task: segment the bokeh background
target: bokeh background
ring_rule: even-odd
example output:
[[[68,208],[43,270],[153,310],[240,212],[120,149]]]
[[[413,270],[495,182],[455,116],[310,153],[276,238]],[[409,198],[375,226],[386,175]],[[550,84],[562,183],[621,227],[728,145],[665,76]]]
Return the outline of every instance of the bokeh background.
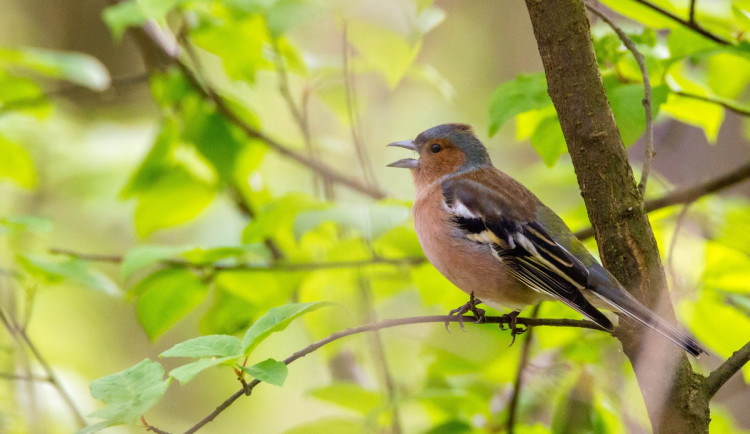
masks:
[[[343,88],[344,32],[348,33],[356,116],[355,126],[377,185],[405,212],[414,192],[408,172],[384,167],[404,154],[384,144],[407,139],[432,126],[447,122],[468,122],[487,145],[496,165],[528,186],[577,230],[588,224],[568,155],[549,167],[527,140],[519,140],[512,121],[488,137],[490,99],[497,86],[522,74],[541,72],[541,64],[523,1],[416,2],[314,1],[315,7],[284,34],[300,52],[307,72],[288,74],[295,99],[309,93],[309,124],[318,158],[354,178],[365,179],[355,151]],[[137,230],[134,218],[139,198],[123,198],[123,190],[152,147],[168,110],[153,97],[150,74],[134,39],[128,34],[118,41],[101,18],[109,2],[97,0],[1,0],[0,47],[11,50],[34,48],[87,54],[101,63],[111,83],[94,90],[27,70],[16,70],[5,55],[0,68],[31,77],[48,95],[33,114],[0,110],[0,131],[29,152],[35,180],[26,186],[0,181],[0,213],[5,228],[0,235],[0,263],[5,271],[20,267],[17,253],[41,255],[54,264],[68,256],[50,254],[50,249],[120,256],[141,245],[218,247],[241,245],[248,220],[227,190],[218,189],[210,204],[188,221],[153,230]],[[204,432],[388,432],[392,416],[375,347],[381,345],[399,396],[400,418],[404,432],[501,432],[521,346],[508,347],[510,337],[486,325],[448,334],[439,323],[383,331],[379,345],[366,336],[353,336],[292,364],[284,387],[262,384],[250,398],[241,399],[207,427]],[[217,302],[218,289],[212,288],[204,301],[164,333],[150,339],[139,320],[133,287],[149,273],[142,270],[125,279],[120,266],[102,261],[84,261],[106,282],[97,290],[67,278],[16,281],[7,274],[0,276],[0,299],[5,313],[27,319],[29,337],[58,375],[61,383],[85,415],[103,406],[89,395],[89,382],[127,368],[148,357],[171,369],[185,361],[157,357],[173,344],[221,328],[205,319]],[[557,424],[571,396],[594,406],[596,432],[646,432],[648,424],[640,395],[625,357],[612,339],[594,332],[538,329],[522,398],[519,432],[546,432]],[[409,266],[292,273],[298,301],[335,300],[344,306],[317,311],[261,345],[252,359],[283,358],[317,338],[368,319],[443,313],[466,300],[426,263]],[[652,215],[681,320],[695,333],[692,314],[706,284],[712,253],[721,249],[706,243],[720,235],[730,214],[735,230],[750,228],[747,182],[692,206],[683,219],[677,206]],[[649,193],[653,198],[675,187],[690,186],[731,169],[749,158],[747,118],[725,110],[715,140],[704,130],[660,114],[655,131],[656,154]],[[222,69],[222,58],[199,49],[205,75],[253,112],[265,133],[304,153],[304,138],[279,89],[279,75],[273,67],[258,69],[252,82],[233,81]],[[45,382],[0,380],[0,432],[72,432],[76,423],[54,388]],[[146,414],[148,422],[171,432],[189,428],[239,387],[230,368],[207,370],[186,386],[171,385],[163,399]],[[304,193],[321,202],[327,198],[309,170],[268,149],[246,181],[264,192],[248,196],[260,208],[289,193]],[[368,32],[368,25],[389,30],[417,49],[413,64],[425,66],[394,79],[367,62],[367,53],[351,41]],[[716,431],[750,429],[748,370],[725,385],[713,405]],[[322,254],[319,258],[287,252],[290,258],[333,260],[349,258],[352,247],[379,245],[377,239],[351,244],[358,236],[323,226],[307,238]],[[39,363],[4,330],[0,334],[0,372],[41,372]],[[723,282],[739,295],[750,293],[740,271],[750,274],[746,245]],[[401,255],[421,255],[406,219],[390,233],[406,247],[384,249]],[[370,205],[372,199],[338,186],[329,198],[342,208]],[[252,305],[253,318],[286,300],[260,292],[243,300]],[[249,290],[275,285],[271,277],[239,276],[237,285]],[[419,7],[430,8],[433,24],[426,33],[415,31]],[[720,322],[712,332],[743,335],[750,325]],[[628,149],[637,171],[644,151],[641,139]],[[15,231],[11,219],[33,215],[40,219]],[[542,306],[541,316],[576,316],[553,306]],[[357,293],[360,279],[371,279],[367,303]],[[718,365],[720,357],[695,362],[703,373]],[[210,1],[192,14],[219,14]],[[725,348],[708,347],[716,356],[727,356]],[[701,2],[702,13],[711,15],[713,7]],[[167,21],[176,29],[180,20],[171,14]],[[607,33],[606,26],[596,22],[595,33]],[[737,309],[736,317],[747,320],[747,310]],[[133,426],[111,432],[144,431]],[[679,238],[674,242],[676,221],[680,221]],[[623,19],[628,30],[639,26]]]

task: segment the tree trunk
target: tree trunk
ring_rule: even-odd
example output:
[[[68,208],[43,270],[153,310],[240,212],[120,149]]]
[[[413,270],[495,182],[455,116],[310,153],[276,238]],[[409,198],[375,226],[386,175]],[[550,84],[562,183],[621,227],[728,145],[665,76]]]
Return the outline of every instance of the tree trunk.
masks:
[[[603,263],[631,293],[667,320],[675,322],[674,311],[668,297],[665,277],[656,242],[621,139],[605,93],[593,48],[587,16],[582,0],[526,0],[548,84],[548,90],[557,111],[590,220],[594,228]],[[678,348],[643,328],[628,321],[621,320],[616,334],[633,366],[655,433],[707,433],[709,420],[708,400],[699,388],[703,377],[693,372],[685,354]]]

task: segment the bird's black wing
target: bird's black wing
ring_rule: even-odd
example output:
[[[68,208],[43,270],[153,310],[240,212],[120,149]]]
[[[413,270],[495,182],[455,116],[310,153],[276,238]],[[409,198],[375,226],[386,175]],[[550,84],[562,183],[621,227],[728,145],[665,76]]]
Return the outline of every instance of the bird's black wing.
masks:
[[[556,242],[533,217],[533,211],[522,207],[534,207],[537,203],[513,203],[515,199],[471,179],[455,177],[444,180],[441,184],[444,198],[445,209],[452,215],[455,223],[469,240],[491,245],[494,254],[507,268],[512,275],[532,289],[557,299],[607,329],[614,328],[609,319],[588,302],[581,291],[587,284],[588,270],[580,260]]]

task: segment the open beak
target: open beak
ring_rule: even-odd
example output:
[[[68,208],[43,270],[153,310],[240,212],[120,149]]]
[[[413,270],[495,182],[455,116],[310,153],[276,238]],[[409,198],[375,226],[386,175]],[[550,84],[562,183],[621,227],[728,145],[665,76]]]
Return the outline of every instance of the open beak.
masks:
[[[407,168],[411,169],[417,167],[418,163],[418,160],[411,158],[406,158],[394,162],[387,165],[387,167]],[[388,144],[387,146],[399,147],[411,150],[417,152],[416,148],[412,140],[407,140],[405,141],[401,141]]]

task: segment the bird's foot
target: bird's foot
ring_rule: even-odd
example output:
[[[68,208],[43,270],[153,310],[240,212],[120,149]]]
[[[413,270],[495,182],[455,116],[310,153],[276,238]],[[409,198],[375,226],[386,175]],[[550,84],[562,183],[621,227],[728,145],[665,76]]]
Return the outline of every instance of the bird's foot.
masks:
[[[513,345],[515,341],[516,336],[526,332],[528,328],[520,327],[517,324],[517,318],[521,311],[513,311],[501,317],[508,319],[508,329],[510,330],[512,339],[509,347]],[[502,321],[499,325],[501,330],[505,330]]]
[[[481,300],[475,298],[473,293],[471,292],[469,302],[458,308],[454,309],[449,312],[449,315],[456,315],[458,319],[458,322],[462,331],[464,330],[463,319],[465,313],[470,312],[474,315],[475,319],[474,323],[483,323],[485,320],[485,310],[476,307],[477,305],[482,303]],[[446,320],[445,325],[447,331],[450,332],[449,327],[449,322]]]

